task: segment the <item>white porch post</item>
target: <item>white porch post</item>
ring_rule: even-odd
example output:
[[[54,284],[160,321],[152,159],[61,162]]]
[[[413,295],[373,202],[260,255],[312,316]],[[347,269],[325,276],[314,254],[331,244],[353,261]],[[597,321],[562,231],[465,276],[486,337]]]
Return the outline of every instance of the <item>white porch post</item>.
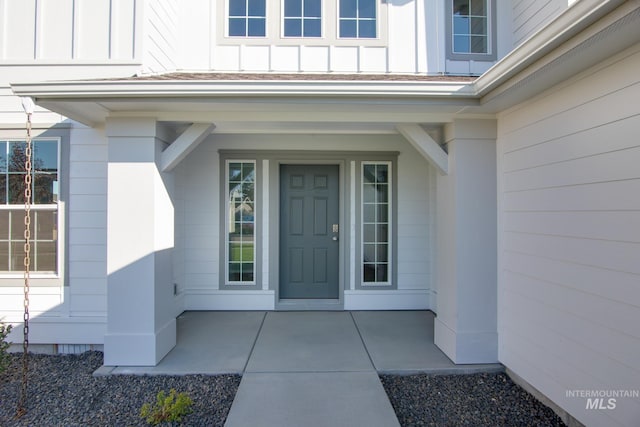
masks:
[[[445,128],[449,162],[448,175],[438,175],[437,180],[437,317],[435,323],[435,343],[453,361],[460,364],[497,362],[498,347],[497,332],[497,223],[496,152],[496,124],[494,120],[457,120]]]
[[[104,365],[152,366],[157,364],[176,344],[176,318],[172,279],[172,249],[174,245],[174,210],[171,198],[172,178],[170,174],[161,174],[158,166],[161,152],[165,145],[156,135],[157,126],[154,119],[142,118],[116,118],[107,120],[106,133],[109,139],[108,190],[108,205],[107,212],[108,230],[107,267],[108,271],[107,328],[104,344]]]

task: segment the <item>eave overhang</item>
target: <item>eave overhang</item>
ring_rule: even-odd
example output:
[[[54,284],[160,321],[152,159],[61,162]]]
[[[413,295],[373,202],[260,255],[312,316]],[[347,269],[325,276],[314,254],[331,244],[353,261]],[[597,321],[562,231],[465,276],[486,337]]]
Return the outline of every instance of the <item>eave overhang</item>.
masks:
[[[640,41],[640,0],[580,0],[474,81],[449,77],[430,81],[428,76],[409,76],[398,80],[391,76],[333,76],[329,78],[310,75],[293,79],[270,79],[269,74],[257,79],[226,79],[222,78],[208,79],[201,74],[192,80],[183,73],[180,79],[173,79],[171,75],[124,79],[22,83],[12,84],[14,94],[33,98],[38,105],[90,126],[100,125],[109,117],[126,115],[151,116],[167,121],[213,122],[240,121],[260,123],[289,122],[302,124],[329,122],[338,123],[359,122],[374,126],[397,123],[429,123],[450,121],[457,117],[488,116],[525,100],[557,84]]]
[[[237,120],[243,116],[245,120],[262,121],[362,121],[364,113],[371,113],[365,121],[378,121],[388,115],[396,116],[404,112],[412,116],[419,113],[427,114],[449,115],[478,102],[474,97],[469,82],[362,81],[301,80],[140,80],[73,81],[13,84],[12,88],[17,95],[32,97],[37,104],[90,126],[101,124],[109,117],[122,114],[157,115],[160,120],[215,121]]]

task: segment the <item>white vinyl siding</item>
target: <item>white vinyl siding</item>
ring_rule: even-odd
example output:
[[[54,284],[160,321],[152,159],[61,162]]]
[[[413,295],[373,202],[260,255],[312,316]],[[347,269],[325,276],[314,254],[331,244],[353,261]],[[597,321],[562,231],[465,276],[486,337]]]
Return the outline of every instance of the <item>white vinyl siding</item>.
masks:
[[[640,383],[640,369],[637,362],[640,349],[640,297],[637,291],[640,280],[640,194],[640,144],[637,135],[640,124],[637,100],[640,96],[640,51],[637,47],[623,53],[613,60],[584,72],[572,80],[499,115],[498,176],[500,200],[499,223],[499,349],[501,362],[586,425],[634,425],[640,414],[640,405],[631,399],[618,399],[616,411],[586,410],[586,399],[566,396],[566,390],[637,390]]]
[[[511,2],[512,6],[513,32],[513,46],[515,47],[520,44],[553,19],[566,10],[570,1],[564,0],[532,1],[530,0],[517,0]]]
[[[0,2],[0,26],[5,40],[0,51],[0,59],[13,62],[39,60],[59,62],[63,63],[71,60],[94,61],[98,62],[108,60],[129,61],[139,58],[141,52],[136,50],[142,48],[136,38],[138,34],[143,34],[141,28],[136,28],[136,18],[142,16],[143,2],[129,0],[20,0]],[[166,31],[154,21],[160,33],[166,37]],[[150,40],[157,44],[159,38],[150,36]],[[41,69],[40,75],[46,75]]]

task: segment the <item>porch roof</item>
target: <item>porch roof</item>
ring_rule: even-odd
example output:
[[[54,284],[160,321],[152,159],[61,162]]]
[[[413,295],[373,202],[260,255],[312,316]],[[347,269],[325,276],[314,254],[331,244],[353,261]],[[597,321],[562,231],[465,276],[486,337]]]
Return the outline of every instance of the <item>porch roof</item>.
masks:
[[[393,111],[410,114],[420,112],[422,119],[431,113],[437,113],[436,121],[448,121],[448,117],[465,106],[477,104],[471,85],[472,78],[454,78],[442,76],[392,75],[329,75],[234,73],[186,73],[182,72],[109,79],[23,83],[13,85],[14,92],[21,96],[32,96],[38,105],[91,126],[104,122],[107,117],[116,117],[120,114],[153,115],[160,121],[223,122],[230,120],[269,122],[285,121],[300,122],[360,122],[364,112],[369,115],[365,122],[388,122],[388,114]],[[438,108],[428,108],[429,103]]]

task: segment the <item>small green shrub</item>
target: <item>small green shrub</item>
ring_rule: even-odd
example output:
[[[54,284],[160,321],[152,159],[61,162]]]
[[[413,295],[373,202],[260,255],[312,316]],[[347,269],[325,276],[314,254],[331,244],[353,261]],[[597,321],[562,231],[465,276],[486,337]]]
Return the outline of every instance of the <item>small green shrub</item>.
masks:
[[[10,362],[8,351],[11,343],[6,340],[8,335],[12,329],[12,325],[9,324],[7,325],[1,322],[0,323],[0,374],[2,374],[7,368]]]
[[[185,393],[177,393],[175,389],[171,389],[169,395],[166,395],[164,391],[158,392],[154,406],[148,403],[143,405],[140,412],[140,416],[146,420],[148,424],[155,425],[166,422],[180,422],[184,416],[191,412],[192,399]]]

